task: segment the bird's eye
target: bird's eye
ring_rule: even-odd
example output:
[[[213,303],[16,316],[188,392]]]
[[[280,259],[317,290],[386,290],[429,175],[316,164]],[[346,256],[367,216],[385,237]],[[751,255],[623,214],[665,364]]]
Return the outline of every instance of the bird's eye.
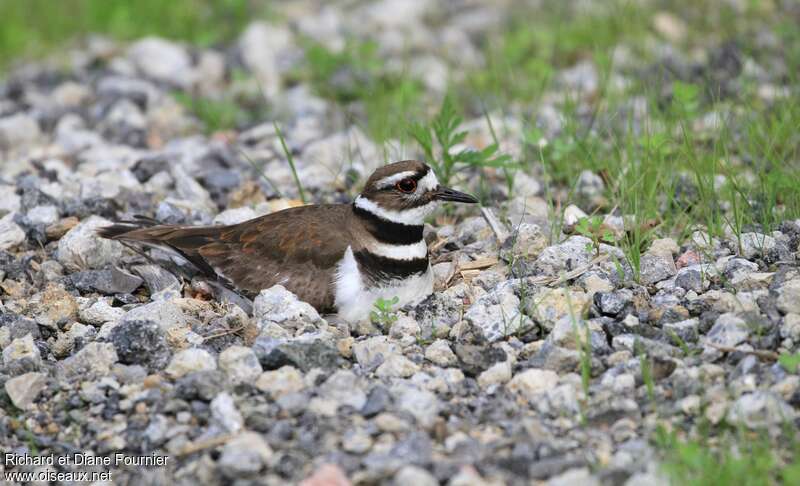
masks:
[[[414,192],[417,186],[417,181],[411,178],[403,179],[396,184],[396,188],[400,191],[404,193],[409,193]]]

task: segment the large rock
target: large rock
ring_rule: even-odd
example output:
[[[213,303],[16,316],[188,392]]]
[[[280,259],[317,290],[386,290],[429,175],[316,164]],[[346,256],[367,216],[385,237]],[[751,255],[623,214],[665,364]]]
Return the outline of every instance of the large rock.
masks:
[[[123,253],[123,246],[118,242],[102,238],[95,233],[97,229],[111,224],[111,222],[99,216],[91,216],[72,229],[58,242],[57,259],[66,268],[72,271],[101,268],[119,261]]]

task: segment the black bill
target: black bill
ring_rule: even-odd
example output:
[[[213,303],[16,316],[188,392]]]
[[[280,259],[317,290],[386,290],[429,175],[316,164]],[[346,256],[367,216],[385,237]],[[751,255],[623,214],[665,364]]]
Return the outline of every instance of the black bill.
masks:
[[[478,199],[471,195],[449,188],[440,186],[436,192],[436,199],[443,201],[447,201],[467,203],[477,203]]]

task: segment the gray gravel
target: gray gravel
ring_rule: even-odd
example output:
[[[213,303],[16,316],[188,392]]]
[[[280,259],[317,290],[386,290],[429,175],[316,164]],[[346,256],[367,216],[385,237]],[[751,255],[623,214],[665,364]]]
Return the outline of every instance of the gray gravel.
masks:
[[[453,224],[430,229],[431,240],[446,241],[434,251],[437,292],[414,309],[401,309],[392,329],[351,325],[320,314],[280,286],[261,291],[250,314],[211,291],[184,262],[156,249],[146,258],[93,233],[110,220],[142,214],[173,223],[232,223],[289,206],[298,195],[270,119],[221,136],[203,135],[199,124],[170,95],[175,88],[215,96],[233,90],[255,91],[230,80],[227,74],[241,68],[260,81],[269,108],[279,117],[305,187],[315,201],[344,201],[350,178],[360,181],[384,161],[384,148],[336,115],[336,108],[304,84],[287,86],[302,58],[301,35],[340,47],[349,35],[377,39],[380,54],[399,62],[408,48],[419,54],[407,73],[421,78],[431,99],[441,97],[449,73],[484,63],[477,39],[502,23],[502,10],[465,2],[461,14],[452,16],[424,1],[383,0],[345,11],[337,6],[292,10],[288,24],[252,23],[233,44],[217,51],[150,37],[122,45],[95,39],[61,69],[40,62],[17,70],[0,87],[0,384],[0,452],[165,454],[171,457],[164,470],[127,468],[116,471],[115,481],[193,484],[281,484],[312,478],[308,484],[441,484],[525,484],[529,477],[553,484],[656,484],[665,480],[649,438],[659,420],[684,428],[703,420],[774,432],[798,418],[800,378],[751,351],[796,352],[800,346],[800,271],[798,264],[799,221],[788,221],[769,235],[751,231],[729,240],[710,240],[698,231],[687,242],[659,239],[642,255],[640,282],[608,259],[625,260],[619,249],[601,244],[598,260],[588,237],[558,233],[551,242],[551,226],[537,173],[519,174],[512,199],[499,181],[493,208],[508,235],[500,240],[481,216],[461,207]],[[598,74],[585,60],[557,74],[554,91],[597,92]],[[579,178],[576,198],[587,210],[602,193],[603,178],[587,170]],[[561,109],[546,96],[536,116],[546,137],[561,131]],[[243,155],[259,163],[285,197],[259,178]],[[473,133],[488,133],[483,116],[463,123]],[[510,134],[500,144],[509,153],[520,148]],[[457,271],[457,265],[488,260],[476,270]],[[645,385],[642,363],[649,363],[654,388]],[[459,59],[449,59],[436,45],[448,45]],[[613,74],[624,81],[630,73],[624,63]],[[616,213],[607,222],[622,228],[622,218]]]

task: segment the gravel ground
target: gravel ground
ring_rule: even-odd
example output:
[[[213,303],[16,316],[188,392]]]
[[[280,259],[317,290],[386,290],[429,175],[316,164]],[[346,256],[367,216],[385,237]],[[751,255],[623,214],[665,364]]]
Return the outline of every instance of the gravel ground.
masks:
[[[168,455],[166,467],[114,467],[114,481],[125,484],[279,484],[309,480],[304,484],[527,484],[530,478],[554,484],[664,484],[650,437],[658,424],[712,423],[775,431],[798,420],[800,378],[775,363],[776,355],[800,347],[800,221],[785,221],[779,231],[715,238],[696,230],[688,240],[658,239],[643,253],[638,284],[618,247],[601,245],[596,253],[589,238],[571,233],[548,238],[554,225],[536,173],[518,174],[512,198],[498,178],[492,210],[501,224],[493,229],[476,208],[458,208],[426,230],[434,252],[437,292],[416,308],[399,310],[392,326],[350,325],[329,320],[279,286],[265,290],[255,299],[252,315],[216,299],[184,263],[154,249],[147,259],[118,243],[97,238],[92,231],[114,219],[141,213],[171,223],[232,223],[297,204],[295,186],[272,122],[208,136],[171,94],[178,88],[209,96],[255,87],[230,75],[233,69],[253,73],[279,118],[305,188],[315,201],[344,202],[377,165],[417,154],[398,144],[378,145],[305,84],[287,83],[302,57],[298,39],[304,35],[335,47],[351,35],[377,38],[381,55],[390,61],[410,49],[416,53],[406,72],[421,79],[431,100],[440,98],[448,77],[483,61],[476,40],[503,20],[500,9],[463,4],[459,14],[431,10],[427,1],[384,0],[345,11],[337,7],[291,11],[285,24],[252,23],[234,44],[207,50],[150,37],[123,45],[94,37],[54,63],[43,62],[19,67],[0,88],[0,265],[0,385],[0,452],[19,454]],[[598,73],[587,63],[559,72],[561,90],[597,90]],[[587,171],[576,191],[578,206],[598,195],[603,179]],[[557,108],[545,100],[537,118],[546,137],[560,131]],[[483,117],[465,123],[472,133],[467,143],[479,148],[492,139]],[[515,154],[519,123],[509,117],[500,132],[502,150]],[[25,470],[105,470],[109,467],[72,465],[21,467]],[[664,61],[691,71],[691,62],[670,51]],[[647,75],[620,63],[614,76]],[[274,188],[254,171],[249,159],[262,165]],[[606,223],[622,231],[622,217],[611,217]]]

